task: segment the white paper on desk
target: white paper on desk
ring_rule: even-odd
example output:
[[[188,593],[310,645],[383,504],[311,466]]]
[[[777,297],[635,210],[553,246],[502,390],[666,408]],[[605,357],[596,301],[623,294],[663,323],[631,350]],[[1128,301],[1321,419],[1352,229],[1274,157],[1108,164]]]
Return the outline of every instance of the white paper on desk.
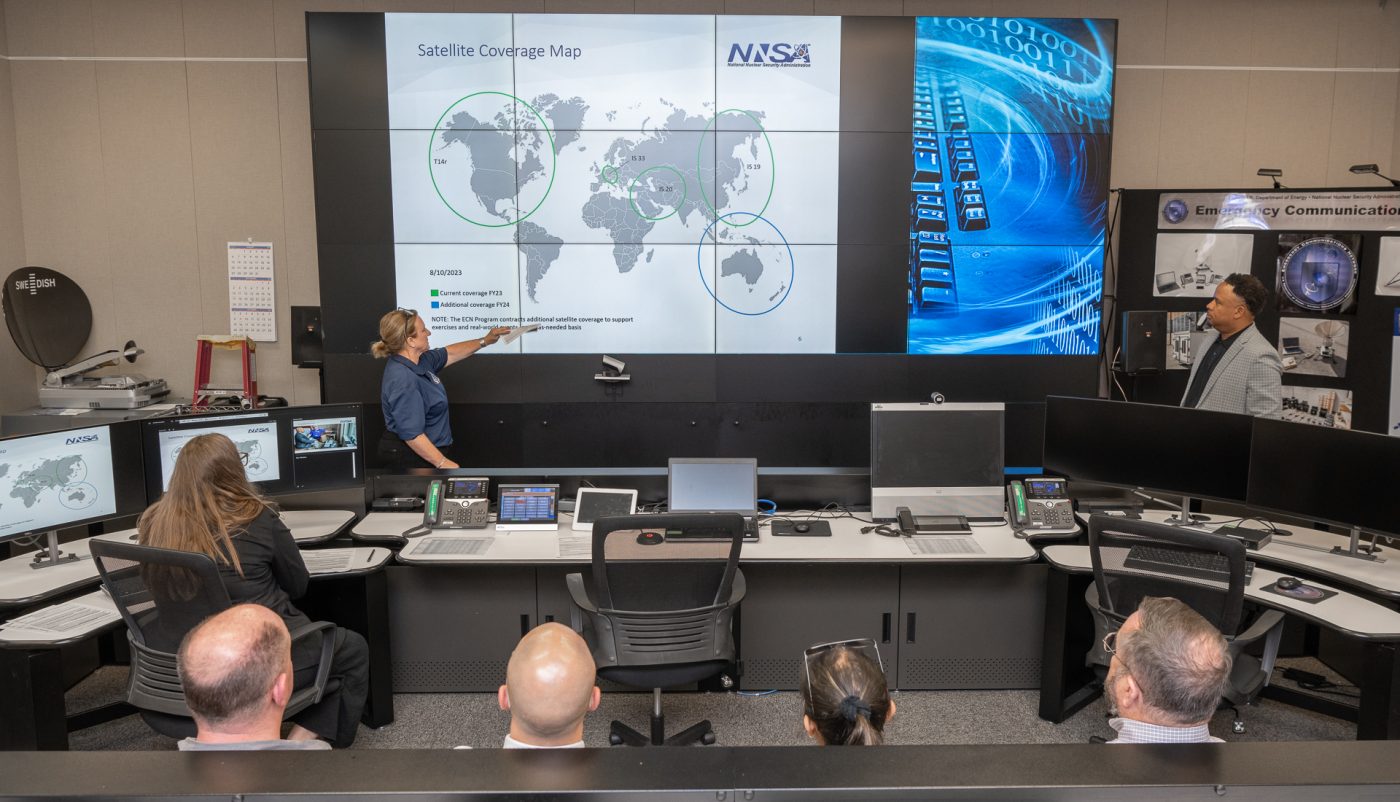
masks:
[[[590,534],[579,536],[561,536],[558,540],[558,557],[563,558],[591,558],[592,536]]]
[[[316,574],[340,573],[349,570],[353,558],[360,552],[358,548],[342,548],[305,551],[301,553],[309,573]]]
[[[984,554],[985,550],[974,538],[965,537],[935,536],[933,537],[914,537],[905,539],[907,545],[912,554],[917,555],[978,554]]]
[[[113,622],[120,618],[120,613],[113,607],[103,607],[89,604],[79,601],[70,601],[40,609],[24,615],[0,625],[0,629],[8,631],[19,630],[51,634],[59,634],[88,628],[92,625]]]
[[[512,329],[501,337],[502,344],[510,344],[523,335],[534,331],[540,328],[540,324],[530,324]]]

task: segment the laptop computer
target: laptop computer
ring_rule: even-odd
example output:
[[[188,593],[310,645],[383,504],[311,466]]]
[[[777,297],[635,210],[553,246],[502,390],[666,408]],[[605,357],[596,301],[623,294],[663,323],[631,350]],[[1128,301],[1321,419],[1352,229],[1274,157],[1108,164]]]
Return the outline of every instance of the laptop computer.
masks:
[[[1163,272],[1165,273],[1156,274],[1155,278],[1158,294],[1164,294],[1182,289],[1178,283],[1176,274],[1172,272]]]
[[[1300,355],[1304,353],[1304,349],[1300,346],[1300,337],[1281,337],[1282,355]]]
[[[758,540],[757,513],[757,460],[753,458],[671,458],[668,462],[668,510],[672,512],[738,512],[745,520],[744,540],[751,542]]]

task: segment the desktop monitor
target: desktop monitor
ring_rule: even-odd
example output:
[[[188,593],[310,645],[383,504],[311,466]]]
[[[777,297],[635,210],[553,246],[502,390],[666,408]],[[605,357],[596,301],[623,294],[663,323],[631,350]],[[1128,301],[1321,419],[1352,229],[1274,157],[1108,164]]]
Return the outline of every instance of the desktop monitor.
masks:
[[[882,403],[871,405],[871,492],[872,516],[877,519],[894,519],[898,507],[907,507],[916,515],[961,515],[971,517],[1002,517],[1004,508],[1004,403]]]
[[[1247,415],[1149,404],[1050,395],[1047,399],[1043,463],[1045,472],[1080,481],[1159,491],[1188,497],[1235,501],[1245,500],[1250,457],[1251,417]]]
[[[747,516],[755,516],[757,509],[757,460],[753,458],[671,458],[668,462],[668,494],[667,507],[670,512],[734,512]]]
[[[303,407],[277,407],[249,410],[220,411],[142,421],[147,492],[152,503],[165,492],[183,444],[198,435],[220,433],[234,442],[248,480],[269,496],[350,487],[364,483],[363,450],[360,440],[361,405],[357,404],[337,404]]]
[[[0,542],[99,521],[139,514],[146,505],[140,434],[134,421],[108,425],[13,437],[0,440]]]
[[[1355,526],[1370,532],[1400,536],[1400,520],[1395,499],[1389,495],[1388,483],[1400,474],[1400,438],[1383,435],[1267,419],[1254,420],[1246,502],[1251,507],[1336,525]]]

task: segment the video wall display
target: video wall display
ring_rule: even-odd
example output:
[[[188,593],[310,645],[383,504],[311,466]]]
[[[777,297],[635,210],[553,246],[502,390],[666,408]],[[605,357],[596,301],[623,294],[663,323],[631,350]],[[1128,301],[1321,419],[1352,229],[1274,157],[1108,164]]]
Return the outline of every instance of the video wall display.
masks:
[[[439,344],[477,336],[489,326],[540,323],[540,329],[482,354],[823,354],[871,352],[848,343],[882,343],[881,354],[1097,354],[1114,78],[1115,21],[1089,19],[796,17],[675,15],[384,14],[381,91],[338,94],[345,118],[386,119],[393,262],[363,269],[391,271],[396,305],[419,310]],[[313,23],[311,57],[313,120],[322,76],[374,68],[378,54],[319,45]],[[345,200],[318,191],[318,217],[332,217]],[[367,297],[354,302],[388,309],[389,299]],[[318,174],[330,168],[318,143]],[[886,84],[914,89],[886,97]]]
[[[913,106],[914,161],[911,180],[909,353],[1000,353],[1097,354],[1113,94],[1115,23],[1098,19],[918,18]]]

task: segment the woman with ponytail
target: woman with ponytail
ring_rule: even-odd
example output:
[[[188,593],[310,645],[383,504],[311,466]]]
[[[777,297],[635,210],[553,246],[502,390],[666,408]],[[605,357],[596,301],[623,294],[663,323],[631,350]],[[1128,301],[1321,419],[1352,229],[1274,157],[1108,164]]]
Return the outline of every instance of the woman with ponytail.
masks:
[[[207,554],[217,565],[232,604],[251,603],[263,605],[282,617],[289,630],[312,623],[290,600],[305,594],[310,575],[290,532],[276,513],[248,481],[238,452],[231,440],[220,434],[205,434],[190,439],[181,447],[166,493],[143,513],[138,522],[138,540],[142,545]],[[325,693],[321,701],[296,714],[289,739],[325,738],[337,747],[348,747],[355,736],[368,691],[368,646],[362,635],[337,626],[330,678],[340,680],[338,691]],[[296,643],[293,650],[295,689],[313,682],[321,648],[315,638]]]
[[[821,745],[878,745],[882,743],[885,723],[895,715],[895,702],[890,698],[878,648],[871,638],[815,645],[804,652],[804,673],[802,689],[805,706],[803,724],[807,734]]]

